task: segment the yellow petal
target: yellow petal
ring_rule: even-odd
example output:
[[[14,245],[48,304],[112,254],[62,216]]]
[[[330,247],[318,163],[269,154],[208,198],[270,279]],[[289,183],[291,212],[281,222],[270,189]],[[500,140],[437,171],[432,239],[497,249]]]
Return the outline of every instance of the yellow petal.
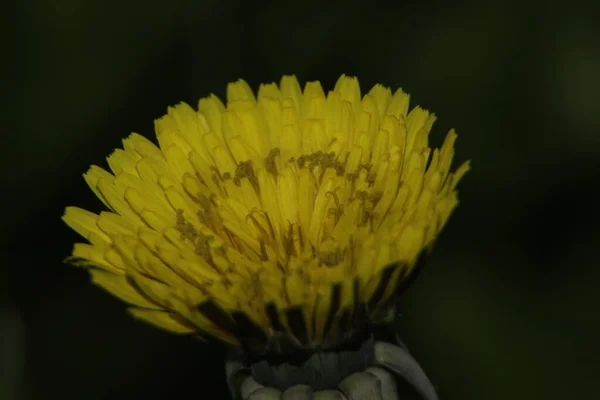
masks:
[[[350,77],[343,75],[338,79],[334,90],[340,93],[342,100],[350,103],[352,111],[354,115],[358,115],[360,110],[361,94],[360,88],[357,77]]]
[[[214,95],[210,95],[209,97],[203,98],[199,100],[198,108],[200,113],[205,117],[210,129],[207,129],[213,131],[222,136],[222,131],[221,124],[222,114],[225,110],[225,107],[221,101],[218,97]]]
[[[124,172],[137,176],[136,164],[141,157],[136,153],[125,151],[120,149],[116,149],[107,159],[108,164],[115,175],[118,175]]]
[[[393,116],[398,119],[403,120],[407,116],[409,104],[410,96],[403,91],[402,89],[398,89],[394,94],[386,112],[386,115]]]
[[[113,175],[98,166],[92,165],[90,168],[83,176],[86,182],[92,190],[97,197],[110,209],[112,209],[110,205],[106,199],[98,189],[98,183],[102,178],[112,179]]]
[[[162,158],[162,154],[160,150],[156,145],[146,138],[136,133],[132,133],[130,136],[123,140],[123,145],[125,150],[132,153],[136,153],[143,157],[151,157],[157,159]]]
[[[369,91],[368,95],[372,97],[377,105],[378,115],[380,121],[385,114],[392,99],[392,94],[389,88],[379,84],[377,84]]]
[[[282,97],[291,101],[298,115],[301,115],[301,106],[302,92],[299,83],[294,75],[287,75],[282,77],[280,84],[280,88]]]
[[[248,100],[255,101],[254,93],[247,83],[241,79],[237,81],[232,83],[227,86],[227,98],[228,104],[239,100]]]
[[[62,218],[64,222],[82,236],[89,240],[94,244],[103,245],[110,243],[110,238],[103,232],[99,229],[96,223],[98,216],[95,214],[83,209],[76,207],[67,207]]]
[[[141,294],[129,284],[125,276],[118,275],[108,272],[100,270],[90,270],[90,274],[92,278],[92,282],[97,285],[108,291],[115,296],[128,303],[140,307],[157,310],[163,309],[157,304]]]

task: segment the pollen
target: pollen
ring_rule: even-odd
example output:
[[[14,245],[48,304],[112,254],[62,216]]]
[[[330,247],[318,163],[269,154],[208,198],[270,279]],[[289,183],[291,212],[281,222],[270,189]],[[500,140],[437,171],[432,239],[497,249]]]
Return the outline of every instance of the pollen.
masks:
[[[403,283],[414,271],[418,257],[429,250],[458,202],[456,186],[470,166],[467,161],[451,172],[456,133],[450,130],[440,148],[431,149],[427,139],[436,116],[417,106],[409,111],[409,96],[400,89],[394,92],[378,84],[362,97],[357,78],[341,76],[333,90],[325,94],[319,82],[308,82],[303,91],[294,76],[284,76],[279,84],[261,85],[256,96],[244,80],[228,84],[226,106],[215,95],[200,99],[197,110],[182,102],[154,123],[158,145],[133,132],[107,160],[110,171],[93,165],[83,178],[109,210],[97,214],[75,207],[67,207],[63,220],[88,241],[76,244],[70,261],[91,271],[93,282],[128,303],[134,316],[173,332],[211,336],[235,345],[265,343],[277,335],[287,335],[308,348],[334,342],[350,328],[360,308],[368,319],[376,320],[398,295]]]

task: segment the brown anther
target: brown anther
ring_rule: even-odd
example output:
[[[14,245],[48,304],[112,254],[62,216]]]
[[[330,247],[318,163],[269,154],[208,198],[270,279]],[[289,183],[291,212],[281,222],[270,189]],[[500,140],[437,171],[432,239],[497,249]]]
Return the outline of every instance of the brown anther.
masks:
[[[209,211],[199,210],[197,213],[197,217],[200,222],[205,225],[210,226],[211,212]]]
[[[177,209],[176,212],[176,222],[178,225],[181,224],[185,224],[185,218],[183,214],[183,210],[181,209]]]
[[[214,237],[209,235],[205,235],[199,232],[196,242],[195,240],[195,250],[196,254],[200,255],[203,259],[212,265],[213,261],[212,258],[210,242],[214,241]]]
[[[324,164],[324,153],[320,150],[307,156],[309,163],[309,169],[311,169],[319,165],[323,166]],[[322,169],[325,170],[324,166]]]
[[[339,248],[332,251],[324,251],[326,252],[317,251],[316,255],[319,260],[323,264],[329,266],[333,266],[337,265],[343,261],[344,257],[342,253]]]
[[[369,185],[373,185],[375,183],[377,174],[376,173],[375,171],[370,171],[367,177],[367,183],[368,181]]]
[[[302,156],[300,156],[296,161],[299,168],[303,168],[305,166],[306,160],[306,156],[304,155]]]
[[[379,213],[378,213],[371,211],[369,212],[369,216],[371,220],[372,223],[374,220],[379,218]]]
[[[335,157],[335,153],[334,152],[330,152],[323,155],[321,163],[322,163],[323,169],[332,168],[336,170],[337,173],[337,164],[339,164]]]
[[[278,175],[277,174],[277,167],[275,158],[280,155],[280,149],[278,148],[275,148],[271,149],[268,155],[265,160],[265,166],[266,170],[274,176]]]
[[[374,191],[376,192],[371,192],[369,195],[368,200],[372,203],[373,207],[375,207],[381,199],[383,197],[383,193],[379,191]]]
[[[354,197],[358,198],[363,202],[368,199],[369,195],[369,193],[365,191],[361,190],[358,190],[354,192]]]
[[[224,259],[229,261],[227,254],[227,249],[225,245],[221,245],[221,246],[214,248],[214,254],[217,256],[224,258]]]
[[[198,235],[198,234],[195,228],[191,223],[187,222],[183,214],[183,210],[179,208],[176,212],[176,222],[175,229],[181,233],[181,239],[189,239],[190,241],[194,241]]]
[[[373,164],[369,162],[370,163],[363,163],[359,164],[358,169],[364,169],[368,171],[372,168]]]
[[[240,185],[243,178],[247,178],[256,190],[258,191],[259,187],[258,184],[258,180],[255,174],[252,163],[249,159],[248,161],[244,161],[238,164],[233,181],[236,185]]]
[[[374,219],[378,217],[378,213],[376,213],[371,210],[365,210],[362,216],[361,221],[359,221],[358,226],[363,226],[367,224],[368,222],[371,226],[371,229],[373,229],[373,225]]]
[[[211,209],[211,201],[208,197],[203,194],[199,193],[198,196],[199,202],[203,209],[207,211]]]
[[[199,193],[198,196],[198,202],[202,208],[202,209],[197,212],[197,216],[200,221],[201,222],[206,225],[214,228],[216,221],[215,217],[218,217],[214,212],[213,205],[210,199],[206,195]]]

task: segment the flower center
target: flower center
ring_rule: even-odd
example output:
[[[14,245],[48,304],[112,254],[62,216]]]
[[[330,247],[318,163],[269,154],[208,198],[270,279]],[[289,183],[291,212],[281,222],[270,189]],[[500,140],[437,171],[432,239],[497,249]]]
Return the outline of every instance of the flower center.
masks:
[[[344,236],[350,237],[352,232],[361,227],[372,233],[380,219],[375,210],[384,193],[374,188],[377,174],[371,163],[357,163],[351,152],[341,162],[334,152],[319,151],[282,161],[279,147],[270,151],[258,173],[250,160],[238,163],[233,176],[214,167],[211,179],[217,190],[208,195],[201,193],[191,194],[198,204],[197,221],[217,234],[224,242],[254,262],[269,261],[275,263],[282,272],[289,271],[291,260],[297,258],[318,259],[318,267],[332,267],[340,265],[347,258],[351,259],[351,240],[341,243],[336,228],[345,229]],[[217,270],[211,249],[214,236],[200,233],[185,216],[183,210],[178,210],[176,228],[184,238],[193,242],[196,253]],[[340,225],[349,204],[355,205],[350,215],[352,220]],[[227,260],[223,245],[213,249]],[[199,184],[206,185],[205,181],[198,175]],[[353,263],[349,263],[348,273],[353,269]],[[266,208],[263,204],[271,204],[273,208]]]

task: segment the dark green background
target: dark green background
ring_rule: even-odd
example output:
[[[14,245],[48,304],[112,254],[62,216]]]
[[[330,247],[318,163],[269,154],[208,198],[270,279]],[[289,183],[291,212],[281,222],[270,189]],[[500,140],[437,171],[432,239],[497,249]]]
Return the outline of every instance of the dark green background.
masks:
[[[283,73],[296,73],[301,81],[320,79],[327,90],[340,73],[358,75],[365,90],[377,81],[410,92],[414,102],[434,111],[439,117],[431,137],[436,146],[450,127],[458,129],[457,160],[472,159],[473,168],[460,187],[461,204],[443,233],[423,274],[403,298],[402,335],[445,399],[599,399],[598,309],[600,294],[598,189],[600,170],[600,32],[595,7],[572,1],[375,2],[351,0],[339,3],[312,0],[267,2],[206,0],[162,2],[152,1],[30,0],[3,4],[0,104],[2,228],[0,286],[0,399],[168,399],[190,392],[189,399],[225,398],[222,349],[153,329],[126,316],[123,304],[91,285],[85,272],[60,263],[78,237],[60,221],[64,206],[75,205],[98,211],[102,208],[80,176],[92,162],[104,165],[104,158],[131,130],[153,136],[153,121],[181,99],[195,105],[198,98],[212,92],[222,96],[227,82],[242,77],[256,89],[260,82],[278,80]]]

